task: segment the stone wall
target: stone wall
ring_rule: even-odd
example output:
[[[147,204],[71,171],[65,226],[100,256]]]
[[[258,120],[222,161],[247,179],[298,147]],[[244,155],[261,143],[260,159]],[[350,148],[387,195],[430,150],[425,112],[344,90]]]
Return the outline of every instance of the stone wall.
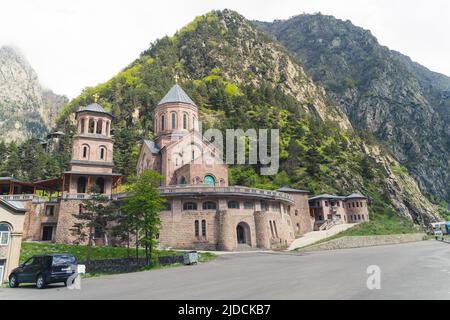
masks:
[[[92,260],[89,262],[80,262],[78,263],[86,265],[86,273],[101,273],[124,272],[130,272],[138,270],[146,266],[146,258],[132,259],[123,258],[121,259],[114,259]],[[174,255],[175,256],[168,256],[158,257],[158,263],[161,265],[168,265],[178,263],[183,263],[183,255],[178,256]]]
[[[366,236],[347,236],[343,237],[319,244],[310,246],[305,248],[302,248],[301,251],[311,251],[330,250],[363,247],[385,245],[412,242],[423,241],[425,234],[421,233],[417,233],[415,234],[408,234],[388,235]]]

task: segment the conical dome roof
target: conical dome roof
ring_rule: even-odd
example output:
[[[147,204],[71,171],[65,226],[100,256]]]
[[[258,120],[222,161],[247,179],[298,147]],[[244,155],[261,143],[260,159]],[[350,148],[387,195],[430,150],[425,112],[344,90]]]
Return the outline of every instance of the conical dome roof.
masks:
[[[168,103],[182,103],[189,104],[195,106],[197,106],[195,104],[192,100],[184,91],[178,84],[175,84],[162,99],[158,104],[159,105],[160,105]]]
[[[105,110],[102,106],[96,103],[92,103],[85,107],[80,108],[77,112],[86,112],[84,111],[100,113],[111,115],[110,113]]]

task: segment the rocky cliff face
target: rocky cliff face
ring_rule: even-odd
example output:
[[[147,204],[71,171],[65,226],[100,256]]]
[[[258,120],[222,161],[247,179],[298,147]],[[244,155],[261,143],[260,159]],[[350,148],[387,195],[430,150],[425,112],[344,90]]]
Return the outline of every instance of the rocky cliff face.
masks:
[[[236,12],[225,10],[211,12],[198,18],[171,37],[166,37],[157,41],[136,60],[109,81],[94,88],[88,88],[79,96],[66,105],[58,120],[60,128],[68,133],[73,125],[73,112],[80,106],[92,102],[95,94],[99,96],[99,102],[115,115],[114,125],[116,146],[114,155],[116,170],[126,175],[134,173],[137,145],[143,137],[152,137],[153,125],[153,109],[174,83],[175,73],[180,78],[179,82],[199,107],[199,111],[206,127],[213,125],[218,129],[235,128],[280,128],[280,173],[272,177],[258,177],[251,166],[230,167],[231,180],[239,185],[275,187],[279,184],[308,189],[313,193],[325,192],[347,194],[356,191],[369,195],[374,214],[382,214],[386,205],[396,209],[401,215],[422,224],[426,224],[437,219],[435,207],[425,198],[408,172],[379,145],[369,142],[354,130],[347,116],[336,104],[330,102],[323,87],[312,80],[297,61],[287,53],[285,49]]]
[[[55,94],[50,90],[42,88],[35,72],[23,57],[15,49],[8,47],[0,47],[0,139],[4,141],[22,141],[28,138],[35,137],[42,138],[54,124],[54,120],[61,106],[67,102],[67,98]]]
[[[326,90],[328,97],[342,108],[355,128],[373,134],[392,154],[401,164],[407,167],[423,191],[446,199],[450,199],[450,159],[450,78],[430,71],[401,54],[380,45],[375,37],[368,31],[353,25],[349,22],[318,14],[319,15],[302,15],[283,21],[279,20],[272,23],[255,22],[255,24],[269,33],[289,50],[303,66],[316,83],[321,84]]]

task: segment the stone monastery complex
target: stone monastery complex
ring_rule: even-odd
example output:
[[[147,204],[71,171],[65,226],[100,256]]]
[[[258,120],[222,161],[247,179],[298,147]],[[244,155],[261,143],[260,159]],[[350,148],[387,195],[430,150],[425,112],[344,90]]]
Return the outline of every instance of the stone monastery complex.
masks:
[[[161,226],[158,242],[163,247],[210,250],[244,250],[248,248],[268,249],[287,246],[296,238],[307,232],[327,229],[341,223],[355,223],[369,220],[367,198],[360,194],[353,194],[346,197],[324,194],[309,198],[307,191],[285,187],[274,191],[229,185],[227,167],[209,142],[203,138],[198,128],[198,110],[196,105],[176,83],[154,109],[154,141],[143,140],[136,169],[138,174],[148,168],[158,171],[164,178],[160,190],[161,195],[167,199],[166,207],[160,212]],[[75,222],[73,215],[79,211],[82,201],[89,196],[92,186],[96,185],[100,191],[119,203],[125,194],[121,192],[121,175],[113,172],[113,153],[114,139],[111,133],[113,116],[95,103],[79,109],[76,113],[77,131],[73,138],[70,168],[60,178],[34,182],[22,182],[9,177],[0,178],[0,265],[6,275],[11,268],[6,261],[18,259],[19,252],[12,244],[25,240],[45,241],[72,244],[79,240],[71,231]],[[59,194],[55,197],[38,196],[39,191],[45,191],[49,194]],[[98,238],[95,243],[101,246],[103,239]]]

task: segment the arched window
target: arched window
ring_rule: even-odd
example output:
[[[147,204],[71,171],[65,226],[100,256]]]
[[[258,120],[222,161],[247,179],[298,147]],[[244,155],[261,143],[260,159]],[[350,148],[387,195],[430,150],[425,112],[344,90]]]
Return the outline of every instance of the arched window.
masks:
[[[86,193],[86,177],[79,177],[77,183],[77,193]]]
[[[105,147],[100,147],[100,159],[102,160],[106,160],[106,151]]]
[[[161,117],[161,131],[164,131],[165,129],[165,117],[163,114]]]
[[[99,119],[97,123],[96,133],[98,134],[102,134],[103,124],[103,120]]]
[[[96,179],[96,185],[98,188],[99,189],[98,192],[102,194],[105,192],[105,182],[104,178],[100,177]]]
[[[244,202],[244,209],[253,209],[253,203],[252,201],[248,201],[248,200]]]
[[[207,185],[215,185],[215,178],[211,175],[206,175],[204,178],[203,183]]]
[[[183,129],[187,129],[187,115],[185,114],[183,114]]]
[[[193,202],[185,202],[183,205],[183,210],[197,210],[197,203]]]
[[[5,246],[9,244],[10,234],[10,227],[8,224],[4,223],[0,223],[0,246]]]
[[[205,201],[207,202],[203,202],[203,210],[215,210],[216,208],[216,203],[211,201]]]
[[[206,220],[202,220],[202,237],[205,238],[206,238]]]
[[[198,238],[199,236],[199,220],[195,220],[194,227],[195,230],[194,231],[195,237]]]
[[[87,145],[83,145],[82,148],[82,158],[85,159],[89,159],[89,146]]]
[[[239,202],[235,201],[229,201],[228,204],[228,208],[231,209],[239,209]]]
[[[172,129],[175,129],[176,127],[176,115],[175,113],[171,113],[171,125]]]
[[[187,185],[187,181],[185,177],[183,175],[180,179],[180,185]]]

